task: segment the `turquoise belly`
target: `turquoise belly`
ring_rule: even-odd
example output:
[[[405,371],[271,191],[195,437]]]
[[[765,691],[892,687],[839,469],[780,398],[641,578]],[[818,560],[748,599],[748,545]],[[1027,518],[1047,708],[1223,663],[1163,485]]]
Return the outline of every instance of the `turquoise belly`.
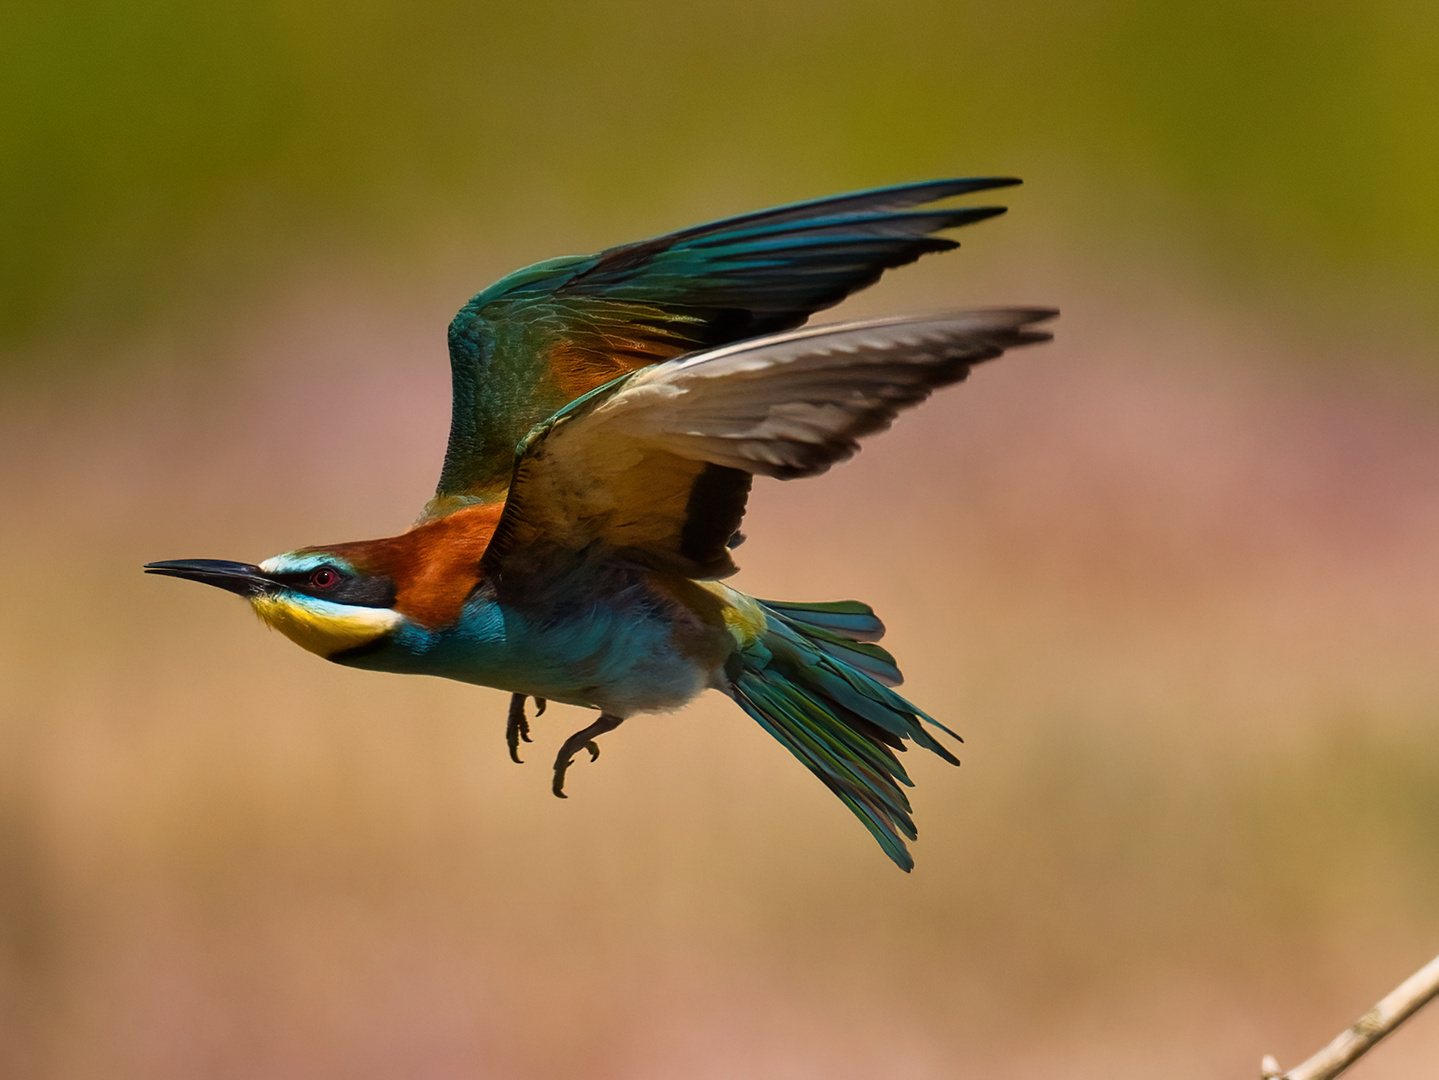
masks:
[[[575,705],[602,709],[622,716],[678,708],[710,685],[714,667],[684,654],[676,647],[676,621],[685,614],[633,579],[623,588],[577,598],[572,590],[555,603],[515,605],[479,596],[470,601],[455,626],[434,632],[407,623],[380,647],[337,656],[338,662],[365,669],[438,676]]]

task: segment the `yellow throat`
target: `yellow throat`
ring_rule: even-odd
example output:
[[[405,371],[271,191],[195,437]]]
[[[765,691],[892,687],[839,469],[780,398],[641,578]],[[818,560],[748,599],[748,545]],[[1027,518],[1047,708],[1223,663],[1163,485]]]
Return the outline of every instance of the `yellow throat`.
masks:
[[[252,607],[261,620],[307,650],[323,657],[329,657],[345,650],[369,643],[398,626],[404,618],[392,609],[339,604],[293,593],[280,593],[251,597]]]

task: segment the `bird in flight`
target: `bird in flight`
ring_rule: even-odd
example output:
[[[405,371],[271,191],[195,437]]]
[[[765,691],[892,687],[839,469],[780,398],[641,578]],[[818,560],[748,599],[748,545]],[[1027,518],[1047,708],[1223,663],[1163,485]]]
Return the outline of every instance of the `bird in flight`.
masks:
[[[854,601],[804,603],[757,600],[727,585],[753,476],[795,479],[819,474],[857,451],[859,438],[887,428],[897,414],[1010,348],[1050,339],[1035,326],[1056,312],[1037,308],[973,310],[796,328],[892,269],[959,245],[935,234],[1004,213],[1002,206],[934,207],[941,200],[1017,184],[1012,178],[968,178],[902,185],[778,207],[583,256],[549,259],[511,274],[469,300],[448,328],[454,412],[438,490],[409,530],[390,538],[303,547],[254,564],[213,559],[147,563],[145,571],[214,585],[245,597],[262,620],[311,652],[351,668],[441,676],[511,692],[507,737],[512,758],[529,738],[526,698],[599,710],[598,718],[563,742],[554,765],[552,791],[563,798],[566,771],[581,749],[598,758],[596,738],[638,713],[675,710],[709,688],[727,695],[829,787],[904,871],[914,866],[905,842],[916,837],[899,752],[912,742],[958,765],[936,732],[959,737],[894,691],[902,679],[892,656],[876,643],[885,628],[867,605]]]

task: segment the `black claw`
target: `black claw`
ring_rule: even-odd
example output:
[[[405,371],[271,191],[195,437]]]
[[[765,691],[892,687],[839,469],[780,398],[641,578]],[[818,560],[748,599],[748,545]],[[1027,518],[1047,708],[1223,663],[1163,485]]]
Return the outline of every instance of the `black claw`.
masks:
[[[566,773],[573,761],[574,756],[582,749],[588,750],[591,756],[591,761],[598,760],[599,748],[594,739],[598,736],[612,730],[620,725],[624,718],[602,713],[596,721],[580,731],[573,734],[563,744],[555,761],[552,791],[556,797],[566,798],[563,788]]]
[[[531,742],[529,724],[524,711],[525,695],[513,694],[510,705],[506,731],[506,739],[511,759],[516,763],[523,763],[518,753],[519,741]]]
[[[536,707],[536,717],[543,715],[546,709],[547,703],[547,699],[539,697],[535,697]]]
[[[565,776],[571,762],[567,760],[562,762],[557,760],[554,769],[552,784],[552,792],[555,797],[562,799],[568,798],[563,789]]]

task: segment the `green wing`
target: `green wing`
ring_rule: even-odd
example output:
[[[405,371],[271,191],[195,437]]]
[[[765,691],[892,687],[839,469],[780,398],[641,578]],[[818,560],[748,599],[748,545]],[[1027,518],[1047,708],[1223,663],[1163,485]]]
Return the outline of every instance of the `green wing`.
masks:
[[[924,254],[952,249],[958,243],[931,234],[1001,214],[1001,206],[912,210],[944,198],[1018,184],[1012,178],[970,178],[902,185],[786,206],[700,226],[592,255],[551,259],[508,276],[474,297],[457,315],[448,330],[453,384],[452,425],[443,470],[427,516],[436,518],[463,504],[503,499],[511,481],[517,444],[530,430],[576,398],[622,374],[673,357],[799,326],[812,314],[875,282],[886,269],[908,264]]]

